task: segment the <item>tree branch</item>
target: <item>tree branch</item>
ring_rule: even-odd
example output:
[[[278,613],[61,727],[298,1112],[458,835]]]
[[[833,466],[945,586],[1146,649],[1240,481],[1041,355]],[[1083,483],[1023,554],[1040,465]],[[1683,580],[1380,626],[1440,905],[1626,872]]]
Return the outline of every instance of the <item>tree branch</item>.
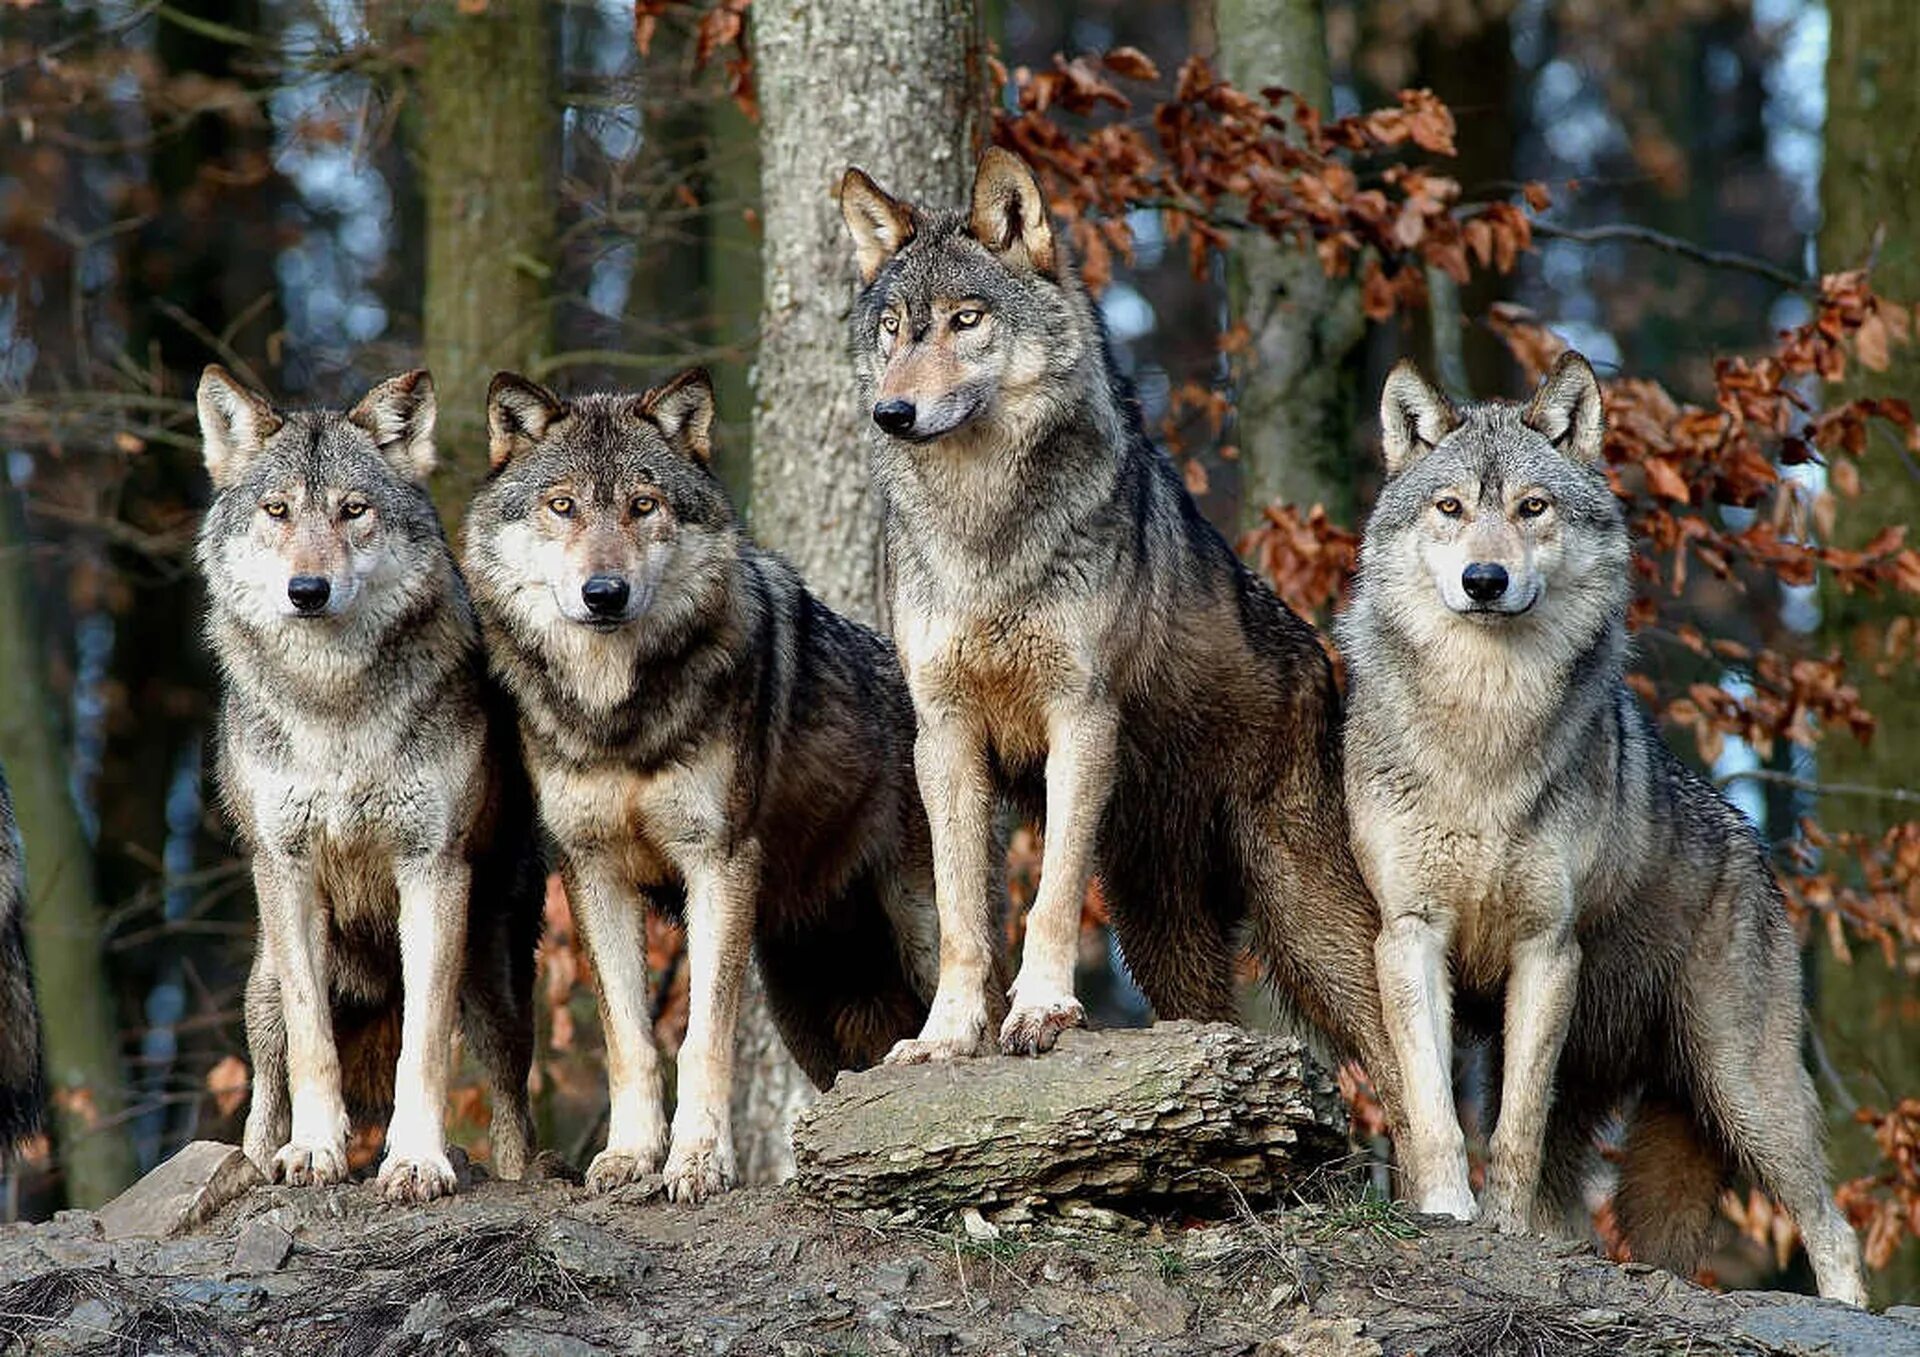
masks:
[[[1530,224],[1535,235],[1587,244],[1623,241],[1648,245],[1709,266],[1743,272],[1761,277],[1794,291],[1808,291],[1814,282],[1765,260],[1735,252],[1716,250],[1648,228],[1628,223],[1607,224],[1588,228],[1574,228],[1533,220]]]
[[[1906,804],[1920,804],[1920,791],[1901,788],[1884,788],[1868,784],[1823,782],[1769,769],[1740,769],[1716,778],[1716,785],[1722,788],[1742,780],[1772,784],[1820,795],[1839,795],[1875,798]]]

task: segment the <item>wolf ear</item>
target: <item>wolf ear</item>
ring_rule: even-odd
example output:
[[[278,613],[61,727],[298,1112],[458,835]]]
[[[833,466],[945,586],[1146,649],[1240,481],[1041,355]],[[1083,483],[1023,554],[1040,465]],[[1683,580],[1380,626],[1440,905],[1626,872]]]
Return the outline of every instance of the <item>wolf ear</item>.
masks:
[[[711,429],[715,413],[715,395],[710,376],[704,368],[694,368],[681,373],[659,388],[648,392],[641,400],[639,412],[659,427],[673,445],[702,466],[709,465],[712,451]]]
[[[1383,389],[1380,412],[1384,464],[1389,477],[1394,476],[1419,455],[1429,450],[1460,423],[1460,416],[1445,393],[1432,385],[1411,359],[1402,359],[1391,369]]]
[[[433,438],[437,406],[432,376],[424,369],[416,369],[387,379],[370,390],[348,414],[349,421],[366,431],[373,439],[382,456],[396,473],[414,482],[423,482],[434,469],[436,459]]]
[[[1604,403],[1597,379],[1587,359],[1570,349],[1561,355],[1523,411],[1523,422],[1545,436],[1572,459],[1585,464],[1599,464],[1603,454],[1605,429]]]
[[[1042,274],[1053,276],[1057,262],[1057,249],[1046,200],[1030,167],[1019,157],[1001,147],[989,147],[979,163],[973,187],[970,226],[971,234],[990,250],[1016,263],[1023,261]]]
[[[548,428],[566,412],[564,402],[549,389],[516,373],[502,371],[496,373],[490,383],[487,400],[490,469],[497,472],[513,458],[544,436]]]
[[[888,260],[915,235],[910,209],[881,190],[869,176],[856,167],[849,167],[841,180],[839,198],[842,214],[855,243],[857,264],[863,285],[871,283]]]
[[[205,367],[197,391],[197,405],[203,440],[203,458],[214,485],[220,489],[234,482],[250,461],[260,452],[266,440],[284,424],[284,417],[261,395],[242,383],[220,364]]]

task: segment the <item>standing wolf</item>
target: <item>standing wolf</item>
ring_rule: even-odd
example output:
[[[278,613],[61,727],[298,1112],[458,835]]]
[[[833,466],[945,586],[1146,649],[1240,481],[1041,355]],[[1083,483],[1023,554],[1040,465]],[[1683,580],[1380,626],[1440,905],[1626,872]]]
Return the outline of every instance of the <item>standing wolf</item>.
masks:
[[[426,372],[409,372],[378,385],[350,412],[280,412],[217,365],[206,370],[197,394],[205,455],[215,492],[198,545],[210,592],[209,635],[225,679],[218,772],[226,804],[252,856],[261,934],[244,1006],[255,1079],[244,1148],[265,1173],[297,1184],[338,1182],[346,1176],[347,1107],[364,1116],[392,1108],[379,1187],[392,1200],[428,1200],[455,1188],[443,1130],[455,1009],[490,1082],[493,1165],[500,1176],[519,1177],[528,1163],[533,968],[543,897],[531,799],[503,701],[488,685],[475,616],[423,483],[433,464],[434,389]]]
[[[23,920],[26,901],[23,851],[4,774],[0,771],[0,1165],[4,1163],[16,1145],[40,1128],[44,1104],[44,1084],[39,1017],[26,953]]]
[[[916,768],[931,820],[941,923],[940,985],[926,1030],[894,1053],[901,1061],[967,1056],[988,1048],[993,927],[989,883],[1002,873],[992,827],[999,792],[1044,803],[1047,852],[1000,1046],[1011,1052],[1041,1052],[1083,1017],[1071,974],[1083,897],[1097,869],[1129,967],[1161,1016],[1232,1020],[1238,926],[1250,917],[1253,945],[1290,1001],[1345,1050],[1362,1056],[1391,1107],[1397,1083],[1372,976],[1377,917],[1348,849],[1340,780],[1336,687],[1316,634],[1249,572],[1200,514],[1169,461],[1145,436],[1134,397],[1114,366],[1099,317],[1050,222],[1039,186],[1020,159],[996,148],[980,161],[969,211],[928,210],[891,199],[857,168],[846,172],[840,203],[855,244],[861,286],[852,312],[851,344],[863,396],[872,410],[871,467],[885,526],[893,627],[918,717]]]
[[[588,395],[566,400],[515,374],[498,374],[489,394],[492,475],[471,509],[465,555],[496,670],[518,703],[525,754],[598,983],[611,1080],[608,1147],[589,1166],[588,1185],[603,1192],[660,1167],[667,1134],[646,982],[645,906],[685,913],[691,1003],[664,1179],[674,1200],[696,1200],[730,1186],[735,1170],[729,1113],[736,1016],[750,949],[757,952],[773,1015],[797,1061],[824,1088],[838,1069],[872,1064],[925,1019],[935,943],[926,824],[911,775],[912,708],[896,663],[883,638],[825,608],[784,561],[745,540],[710,465],[713,392],[705,373],[694,370],[643,396]]]
[[[1827,1192],[1816,1096],[1801,1063],[1802,1015],[1798,951],[1760,839],[1734,808],[1671,752],[1624,682],[1631,539],[1602,467],[1603,398],[1587,361],[1565,354],[1526,407],[1494,402],[1457,409],[1405,362],[1389,376],[1380,411],[1388,478],[1365,532],[1354,599],[1338,630],[1351,675],[1345,772],[1356,852],[1384,916],[1376,958],[1408,1107],[1402,1152],[1427,1190],[1420,1207],[1470,1218],[1475,1210],[1448,1077],[1452,997],[1488,1013],[1503,1037],[1498,1117],[1482,1214],[1505,1230],[1551,1225],[1573,1205],[1601,1122],[1631,1104],[1616,1214],[1636,1257],[1689,1270],[1702,1253],[1722,1183],[1734,1170],[1750,1174],[1797,1217],[1824,1295],[1863,1302],[1858,1246]]]

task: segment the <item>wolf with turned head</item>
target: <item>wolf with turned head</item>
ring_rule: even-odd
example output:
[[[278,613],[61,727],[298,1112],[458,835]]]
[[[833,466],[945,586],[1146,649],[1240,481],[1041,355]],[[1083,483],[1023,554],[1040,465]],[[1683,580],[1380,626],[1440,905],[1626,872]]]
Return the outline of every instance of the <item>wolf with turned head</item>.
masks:
[[[197,402],[214,495],[198,543],[210,599],[208,633],[223,676],[218,769],[224,802],[251,857],[261,927],[244,1007],[254,1086],[243,1147],[263,1172],[296,1185],[344,1180],[349,1117],[391,1112],[379,1185],[390,1199],[426,1201],[456,1188],[443,1132],[456,1016],[489,1081],[492,1163],[499,1177],[520,1177],[532,1148],[527,1086],[533,1043],[532,980],[544,895],[533,808],[508,709],[487,677],[476,617],[423,482],[433,466],[434,395],[429,375],[415,370],[380,383],[350,411],[283,411],[216,365],[203,374]]]
[[[1735,808],[1673,753],[1625,682],[1631,543],[1625,517],[1603,468],[1603,396],[1585,359],[1566,353],[1526,405],[1494,401],[1458,407],[1405,362],[1389,376],[1380,407],[1387,479],[1364,532],[1354,598],[1337,632],[1350,674],[1345,771],[1356,854],[1384,915],[1376,959],[1408,1103],[1401,1151],[1426,1189],[1421,1209],[1485,1219],[1505,1230],[1553,1227],[1567,1219],[1593,1166],[1595,1131],[1622,1113],[1627,1127],[1614,1211],[1635,1257],[1689,1271],[1705,1249],[1723,1184],[1742,1173],[1782,1202],[1798,1221],[1823,1295],[1863,1303],[1859,1247],[1829,1193],[1816,1094],[1802,1063],[1803,1013],[1799,953],[1763,842]],[[1486,1191],[1475,1206],[1448,1072],[1455,1013],[1473,1030],[1495,1034],[1497,1114]]]
[[[873,1064],[925,1019],[935,948],[927,827],[911,774],[912,706],[885,639],[824,607],[787,563],[747,540],[710,465],[714,396],[707,374],[694,370],[644,394],[558,395],[514,373],[496,376],[489,397],[492,473],[470,511],[465,556],[496,672],[518,705],[523,748],[572,907],[596,973],[611,1076],[609,1142],[588,1168],[588,1186],[603,1192],[661,1168],[673,1200],[698,1200],[729,1187],[736,1177],[729,1108],[738,1007],[750,955],[757,958],[774,1020],[798,1063],[824,1089],[839,1070]],[[685,919],[690,1008],[670,1138],[649,1002],[644,923],[648,907]]]

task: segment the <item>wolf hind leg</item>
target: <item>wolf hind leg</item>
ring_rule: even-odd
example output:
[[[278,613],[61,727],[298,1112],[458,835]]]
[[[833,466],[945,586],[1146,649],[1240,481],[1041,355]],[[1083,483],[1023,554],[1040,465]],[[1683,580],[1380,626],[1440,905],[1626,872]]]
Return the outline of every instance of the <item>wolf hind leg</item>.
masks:
[[[463,1034],[487,1078],[491,1111],[489,1136],[493,1174],[514,1181],[523,1177],[531,1160],[534,1135],[527,1087],[533,1053],[532,957],[471,956],[463,983],[461,1020]]]
[[[244,1022],[251,1067],[250,1105],[243,1134],[243,1150],[263,1174],[272,1177],[275,1155],[291,1138],[291,1111],[288,1097],[287,1042],[279,990],[262,942],[257,948],[244,992]]]

